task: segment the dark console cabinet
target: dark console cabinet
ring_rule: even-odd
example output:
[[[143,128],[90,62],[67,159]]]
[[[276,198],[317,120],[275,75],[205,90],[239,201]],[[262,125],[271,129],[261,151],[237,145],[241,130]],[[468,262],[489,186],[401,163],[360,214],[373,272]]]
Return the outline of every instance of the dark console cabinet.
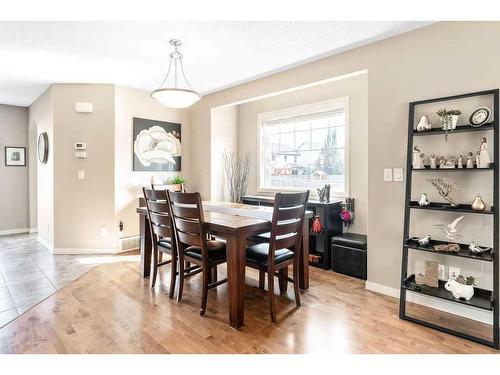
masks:
[[[342,200],[334,200],[329,203],[310,200],[307,209],[314,212],[314,217],[309,220],[309,228],[311,228],[315,216],[318,216],[324,228],[322,232],[317,234],[310,231],[310,237],[309,239],[310,247],[309,251],[310,255],[310,265],[326,269],[331,269],[332,263],[331,257],[330,240],[333,236],[342,234],[343,230],[343,224],[340,218],[340,213],[342,205]],[[247,204],[266,206],[273,206],[274,202],[274,197],[255,196],[242,196],[242,203]]]

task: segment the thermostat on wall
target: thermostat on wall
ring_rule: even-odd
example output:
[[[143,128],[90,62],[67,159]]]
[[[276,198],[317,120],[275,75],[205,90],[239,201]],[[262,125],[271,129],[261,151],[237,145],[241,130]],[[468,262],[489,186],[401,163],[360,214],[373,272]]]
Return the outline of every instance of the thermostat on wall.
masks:
[[[75,149],[78,150],[86,150],[86,143],[81,142],[79,143],[75,143]]]

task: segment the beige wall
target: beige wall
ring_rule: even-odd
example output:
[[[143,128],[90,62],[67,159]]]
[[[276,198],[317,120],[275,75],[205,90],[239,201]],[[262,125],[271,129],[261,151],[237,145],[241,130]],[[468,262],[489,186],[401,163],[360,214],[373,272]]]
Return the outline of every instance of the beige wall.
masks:
[[[114,85],[82,84],[56,84],[52,86],[55,106],[54,121],[55,142],[53,148],[55,157],[54,162],[54,219],[55,233],[54,242],[55,252],[65,252],[74,249],[92,249],[103,250],[116,248],[116,235],[117,229],[114,224],[114,110]],[[87,159],[76,159],[74,145],[78,142],[85,142],[87,146]],[[88,102],[93,104],[93,113],[77,113],[74,105],[78,102]],[[85,176],[83,180],[78,179],[78,170],[85,170]],[[107,235],[101,236],[100,228],[107,228]]]
[[[238,154],[238,136],[239,132],[238,115],[238,106],[227,106],[229,107],[214,108],[211,112],[211,167],[211,200],[229,200],[229,195],[226,184],[225,172],[223,160],[222,152]]]
[[[157,180],[166,181],[169,176],[180,175],[190,180],[190,146],[191,130],[189,122],[188,110],[177,110],[166,107],[150,97],[150,93],[143,90],[116,86],[115,91],[115,189],[115,226],[117,227],[121,219],[124,223],[124,230],[120,237],[139,235],[139,220],[136,210],[138,199],[142,194],[142,187],[150,185],[152,175]],[[161,121],[177,122],[182,124],[182,170],[178,172],[132,172],[132,125],[133,117],[137,117]]]
[[[28,109],[24,107],[20,107],[4,105],[0,105],[0,213],[0,234],[27,231],[29,228],[28,181]],[[5,146],[26,147],[26,156],[27,162],[26,166],[22,167],[5,166]]]
[[[257,142],[258,127],[257,118],[258,114],[316,102],[348,96],[349,100],[349,153],[350,189],[349,196],[356,199],[356,219],[351,227],[351,231],[357,233],[366,233],[367,209],[367,186],[366,182],[368,174],[367,168],[368,164],[367,153],[368,140],[367,127],[367,74],[357,76],[279,95],[239,105],[238,136],[238,149],[240,153],[250,152],[252,156],[252,166],[249,178],[248,194],[264,194],[258,190]]]
[[[201,146],[210,141],[210,108],[235,102],[364,69],[368,69],[368,209],[368,281],[392,288],[399,288],[404,197],[404,183],[387,183],[383,181],[383,168],[405,167],[408,102],[416,100],[500,87],[497,62],[500,57],[500,49],[494,47],[500,37],[500,22],[442,22],[334,56],[204,97],[192,110],[192,126],[198,130],[193,136],[193,186],[206,196],[210,196],[210,150]],[[472,51],[488,51],[479,56]]]
[[[49,87],[40,97],[35,100],[29,108],[29,139],[30,149],[29,158],[30,190],[30,212],[36,212],[36,219],[31,215],[30,220],[30,224],[33,229],[35,221],[37,223],[38,237],[39,241],[51,250],[54,246],[54,135],[54,109],[53,88]],[[47,131],[49,144],[49,150],[48,159],[46,164],[41,164],[38,160],[36,152],[36,148],[38,135]]]

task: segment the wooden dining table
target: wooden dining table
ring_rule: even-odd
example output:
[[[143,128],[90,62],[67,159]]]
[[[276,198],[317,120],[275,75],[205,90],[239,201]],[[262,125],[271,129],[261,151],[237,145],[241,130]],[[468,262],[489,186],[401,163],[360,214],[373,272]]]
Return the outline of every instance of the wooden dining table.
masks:
[[[212,201],[204,201],[203,204],[205,224],[208,232],[218,237],[225,238],[227,245],[227,273],[229,296],[229,316],[230,326],[236,329],[244,324],[245,275],[246,265],[246,253],[247,237],[254,235],[269,232],[271,228],[272,207],[268,207]],[[136,209],[140,216],[140,247],[141,273],[143,277],[149,277],[151,268],[152,250],[152,242],[146,208],[142,206]],[[302,242],[300,249],[299,287],[304,290],[309,289],[309,220],[304,220]],[[310,211],[306,211],[306,218],[311,218],[314,214]]]

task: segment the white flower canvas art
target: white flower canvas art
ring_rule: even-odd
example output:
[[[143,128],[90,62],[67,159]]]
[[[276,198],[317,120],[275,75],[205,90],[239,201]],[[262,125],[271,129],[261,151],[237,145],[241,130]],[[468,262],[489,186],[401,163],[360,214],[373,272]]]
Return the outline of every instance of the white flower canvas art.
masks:
[[[181,140],[181,124],[138,118],[133,118],[133,171],[181,171],[181,157],[182,153]]]

